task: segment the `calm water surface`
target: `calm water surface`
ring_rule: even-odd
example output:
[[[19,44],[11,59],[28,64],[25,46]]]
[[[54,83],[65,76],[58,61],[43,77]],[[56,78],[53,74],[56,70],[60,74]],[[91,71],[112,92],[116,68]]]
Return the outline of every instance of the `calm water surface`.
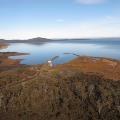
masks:
[[[29,65],[34,64],[38,64],[45,63],[52,58],[56,56],[60,56],[53,62],[56,64],[60,64],[65,63],[75,58],[77,56],[70,54],[63,54],[66,53],[72,53],[77,54],[83,56],[88,56],[101,57],[112,58],[120,60],[120,40],[100,40],[86,40],[84,41],[73,40],[69,41],[53,42],[41,44],[34,44],[16,43],[12,43],[8,48],[1,50],[0,51],[1,52],[17,52],[30,53],[30,55],[18,56],[12,56],[9,58],[16,59],[24,59],[20,62],[23,64],[27,64]]]

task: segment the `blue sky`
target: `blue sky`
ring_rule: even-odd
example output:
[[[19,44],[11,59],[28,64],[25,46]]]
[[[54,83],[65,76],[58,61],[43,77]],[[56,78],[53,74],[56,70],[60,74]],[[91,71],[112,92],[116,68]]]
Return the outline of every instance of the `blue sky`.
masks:
[[[26,39],[36,37],[57,38],[79,38],[100,37],[120,37],[120,0],[0,0],[0,38],[11,39]]]

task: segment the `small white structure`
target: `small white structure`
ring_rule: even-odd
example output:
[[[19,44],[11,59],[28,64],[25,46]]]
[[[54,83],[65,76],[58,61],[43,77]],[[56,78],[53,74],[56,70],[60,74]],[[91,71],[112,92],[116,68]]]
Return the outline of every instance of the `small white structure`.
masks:
[[[50,67],[53,67],[53,64],[51,60],[49,60],[48,63]]]

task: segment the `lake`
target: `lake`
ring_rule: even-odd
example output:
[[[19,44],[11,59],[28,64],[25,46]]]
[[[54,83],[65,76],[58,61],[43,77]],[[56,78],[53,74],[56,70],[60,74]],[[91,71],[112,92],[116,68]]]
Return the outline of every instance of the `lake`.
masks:
[[[35,44],[17,43],[11,43],[9,47],[8,45],[8,48],[0,50],[0,52],[15,52],[30,53],[29,55],[17,56],[12,56],[9,58],[16,59],[23,59],[21,62],[21,64],[28,64],[26,65],[39,64],[46,63],[47,61],[56,56],[60,56],[54,60],[54,64],[60,64],[65,63],[77,57],[78,56],[72,55],[75,54],[82,56],[86,56],[101,57],[111,58],[115,59],[120,60],[120,40],[116,40],[112,39],[108,40],[98,39],[94,40],[72,40],[66,41],[50,42]],[[66,53],[72,53],[70,54],[64,54]]]

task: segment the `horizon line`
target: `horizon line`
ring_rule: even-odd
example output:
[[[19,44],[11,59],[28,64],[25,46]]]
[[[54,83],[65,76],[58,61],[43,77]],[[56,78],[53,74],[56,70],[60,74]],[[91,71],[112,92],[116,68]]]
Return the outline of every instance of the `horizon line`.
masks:
[[[0,40],[27,40],[39,38],[46,39],[56,40],[65,39],[69,39],[67,40],[72,39],[98,39],[111,38],[120,38],[120,36],[115,36],[117,37],[113,36],[114,37],[109,36],[107,37],[88,37],[74,38],[54,38],[40,37],[34,37],[26,39],[21,39],[17,38],[9,39],[0,38]]]

